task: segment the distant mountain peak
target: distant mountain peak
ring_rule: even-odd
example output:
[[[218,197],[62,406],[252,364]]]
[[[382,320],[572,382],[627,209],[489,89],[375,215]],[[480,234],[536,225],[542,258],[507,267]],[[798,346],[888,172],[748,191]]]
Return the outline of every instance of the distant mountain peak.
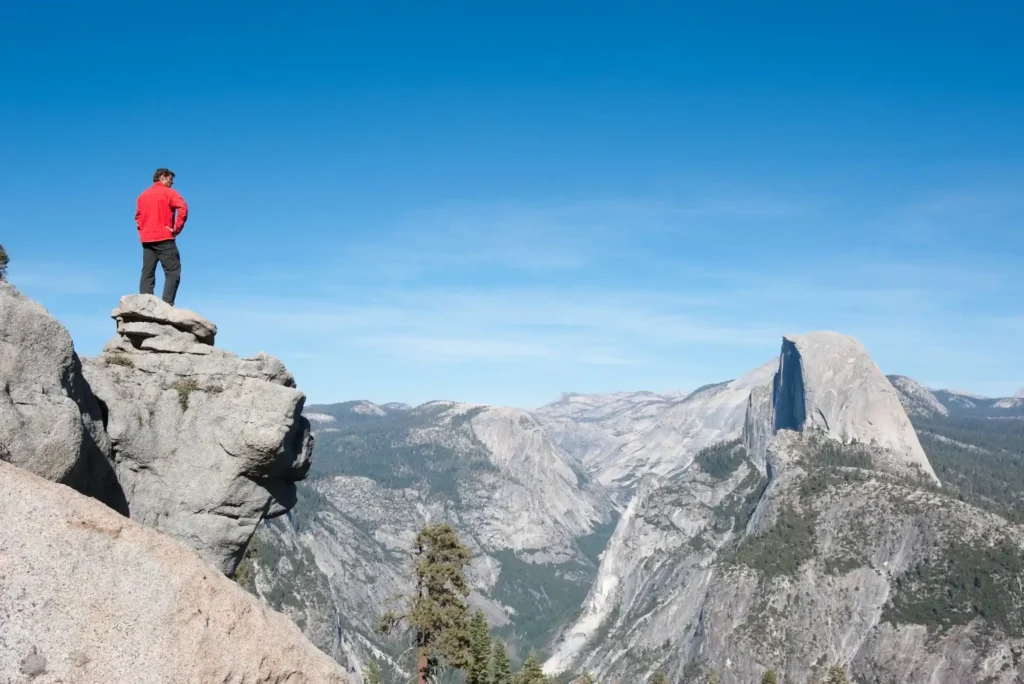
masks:
[[[900,395],[900,400],[907,414],[912,417],[920,417],[949,416],[949,410],[935,395],[932,390],[913,379],[906,376],[896,375],[889,375],[888,378]]]
[[[989,399],[990,397],[971,392],[965,390],[955,389],[946,389],[948,393],[972,399],[981,400]]]
[[[874,362],[860,341],[851,336],[829,331],[821,331],[802,335],[784,336],[773,391],[773,432],[785,429],[800,431],[819,429],[845,443],[857,442],[874,445],[884,451],[886,464],[894,468],[917,467],[939,482],[900,400],[899,393]]]

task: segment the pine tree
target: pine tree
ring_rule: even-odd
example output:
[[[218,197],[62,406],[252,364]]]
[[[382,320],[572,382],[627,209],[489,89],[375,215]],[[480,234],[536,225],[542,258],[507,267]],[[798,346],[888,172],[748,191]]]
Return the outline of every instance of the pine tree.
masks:
[[[717,672],[713,670],[709,674],[707,680],[707,684],[722,684],[720,676]]]
[[[490,684],[512,684],[512,675],[510,662],[503,643],[495,641],[493,645],[491,661],[490,676]]]
[[[491,653],[491,642],[488,632],[488,626],[483,612],[479,610],[474,614],[470,624],[470,660],[466,684],[489,684],[489,664]]]
[[[363,667],[362,672],[362,677],[364,684],[382,684],[379,668],[376,662],[371,659],[368,664]]]
[[[389,611],[382,616],[377,630],[380,634],[394,633],[404,624],[412,633],[416,656],[417,684],[424,684],[444,668],[465,668],[470,662],[470,636],[468,620],[468,607],[464,599],[470,593],[464,570],[470,559],[470,552],[460,541],[454,529],[446,523],[425,526],[417,535],[414,543],[415,577],[415,588],[412,595],[405,597],[404,613]]]
[[[769,669],[764,672],[761,680],[761,684],[778,684],[777,674],[774,669]]]
[[[669,684],[668,677],[664,673],[659,671],[652,675],[651,679],[649,680],[650,684]]]
[[[535,653],[531,653],[525,662],[521,670],[518,672],[513,680],[513,684],[547,684],[549,680],[544,674],[541,663]]]
[[[7,253],[1,244],[0,246],[0,281],[5,280],[8,266],[9,262],[9,258]]]
[[[835,664],[827,670],[826,677],[824,684],[849,684],[845,667],[839,664]]]
[[[589,672],[585,672],[576,682],[576,684],[596,684],[593,678]]]

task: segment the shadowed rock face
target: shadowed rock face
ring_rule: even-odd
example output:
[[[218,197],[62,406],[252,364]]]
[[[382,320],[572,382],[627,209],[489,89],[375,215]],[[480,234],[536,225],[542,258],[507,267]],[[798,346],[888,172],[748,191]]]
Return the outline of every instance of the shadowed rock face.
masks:
[[[111,315],[117,322],[117,333],[100,356],[85,360],[84,374],[107,413],[107,431],[112,441],[114,467],[132,519],[186,542],[225,573],[232,574],[260,519],[284,514],[296,503],[295,481],[306,477],[313,449],[308,421],[300,415],[305,398],[284,366],[276,358],[263,354],[245,359],[212,346],[217,327],[190,311],[170,307],[152,295],[126,295]]]
[[[65,484],[87,494],[116,491],[108,461],[111,445],[104,428],[101,408],[81,374],[81,365],[67,330],[40,305],[20,293],[10,284],[0,281],[0,460],[8,461],[49,480]],[[109,505],[119,507],[120,501],[108,500]]]
[[[935,587],[924,583],[911,590],[917,568],[953,548],[987,548],[996,540],[1014,553],[1024,546],[1020,533],[1007,521],[920,486],[935,476],[893,387],[856,339],[829,331],[785,337],[775,367],[742,383],[743,404],[730,400],[732,417],[743,407],[744,422],[730,421],[717,446],[702,456],[678,440],[671,454],[688,467],[648,481],[634,494],[601,558],[600,568],[579,618],[563,632],[544,668],[549,673],[590,671],[605,681],[644,681],[658,668],[674,680],[689,681],[694,667],[717,668],[725,684],[755,681],[770,666],[794,681],[805,681],[815,662],[848,664],[866,680],[913,682],[1016,681],[1021,672],[1013,655],[1023,642],[1018,635],[997,634],[981,646],[972,644],[978,624],[951,627],[937,647],[924,627],[886,602],[895,597],[909,605]],[[999,575],[1005,588],[1019,587],[1009,572]],[[882,614],[895,616],[891,629],[883,624]],[[899,639],[900,649],[886,640]]]
[[[314,647],[293,623],[224,577],[185,545],[114,513],[101,503],[5,463],[0,464],[0,590],[0,681],[105,684],[112,682],[174,682],[202,684],[260,683],[265,684],[343,684],[349,680],[340,667]]]
[[[937,483],[938,479],[900,402],[899,394],[875,363],[861,343],[852,337],[832,332],[816,332],[784,337],[773,392],[774,431],[787,430],[799,431],[820,430],[846,444],[855,440],[879,448],[878,461],[892,470],[919,470]]]

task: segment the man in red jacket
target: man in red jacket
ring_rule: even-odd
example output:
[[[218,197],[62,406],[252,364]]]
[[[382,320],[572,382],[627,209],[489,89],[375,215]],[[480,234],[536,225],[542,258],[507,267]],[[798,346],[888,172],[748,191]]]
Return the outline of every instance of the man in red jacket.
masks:
[[[186,223],[188,208],[181,195],[172,188],[175,173],[163,167],[154,173],[154,184],[142,192],[137,199],[136,223],[143,249],[143,262],[140,286],[140,294],[154,294],[157,261],[162,266],[165,278],[162,300],[173,306],[180,280],[181,264],[175,239]]]

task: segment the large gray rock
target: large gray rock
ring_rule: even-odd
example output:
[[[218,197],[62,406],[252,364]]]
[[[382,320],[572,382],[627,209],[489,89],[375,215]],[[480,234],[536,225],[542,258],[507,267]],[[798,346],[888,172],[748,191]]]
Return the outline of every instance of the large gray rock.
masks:
[[[286,513],[296,502],[295,481],[304,478],[310,465],[312,442],[308,421],[300,415],[306,396],[295,387],[294,379],[277,359],[264,354],[245,359],[210,345],[215,327],[195,314],[169,306],[151,295],[125,296],[114,313],[119,332],[100,356],[84,361],[85,376],[108,412],[107,430],[113,443],[114,465],[131,518],[186,542],[225,573],[232,573],[260,520]]]
[[[909,417],[932,418],[949,417],[949,409],[941,403],[931,390],[909,377],[897,375],[891,375],[887,377],[896,390],[901,403]]]
[[[796,431],[819,430],[845,443],[856,441],[879,448],[879,456],[890,469],[920,471],[937,483],[938,479],[901,404],[899,393],[874,362],[860,342],[853,337],[833,332],[817,332],[784,337],[773,389],[773,431],[787,429]]]
[[[109,480],[110,468],[107,459],[112,445],[103,428],[101,408],[82,376],[80,363],[67,330],[39,304],[23,295],[8,283],[0,281],[0,460],[8,461],[49,480],[66,484],[86,494],[101,489],[111,492],[116,489]]]
[[[659,662],[666,673],[685,682],[684,668],[706,661],[733,669],[721,671],[724,684],[755,681],[763,670],[786,661],[755,660],[751,644],[724,634],[765,620],[791,644],[788,674],[795,681],[806,681],[807,665],[815,659],[847,661],[880,621],[879,582],[858,593],[860,577],[844,577],[831,586],[822,586],[821,577],[832,572],[840,551],[858,542],[857,567],[871,567],[869,560],[876,549],[901,548],[904,535],[913,535],[924,524],[906,512],[920,492],[902,484],[863,495],[858,484],[838,477],[847,509],[894,525],[861,540],[863,525],[849,524],[850,514],[824,518],[817,532],[828,549],[815,549],[808,562],[818,573],[783,580],[785,592],[755,573],[734,573],[735,551],[745,537],[754,538],[775,524],[780,509],[815,505],[814,516],[838,508],[836,490],[827,483],[802,492],[807,466],[795,466],[791,452],[808,452],[810,462],[840,441],[855,454],[869,456],[878,478],[924,473],[929,480],[935,477],[895,389],[856,339],[833,332],[784,337],[778,360],[732,382],[698,391],[668,411],[679,411],[703,396],[722,398],[715,412],[705,399],[696,416],[698,422],[720,428],[714,436],[700,441],[676,440],[671,456],[687,467],[647,481],[630,500],[601,559],[600,569],[577,621],[565,628],[544,668],[551,674],[588,669],[605,681],[644,681]],[[962,677],[963,672],[988,671],[983,649],[971,649],[934,679],[899,677],[879,681],[944,682],[978,681]],[[986,529],[995,517],[955,505],[944,522],[944,530]],[[733,440],[743,444],[743,458],[731,461],[722,457],[703,465],[693,459],[700,448]],[[941,660],[917,632],[913,652],[921,654],[909,668],[924,672]],[[799,601],[823,593],[822,606],[788,619]],[[785,534],[768,555],[783,558],[794,553]],[[856,615],[858,628],[823,634],[822,625],[847,625],[851,615]],[[875,663],[879,654],[866,651],[862,655]],[[962,632],[953,639],[959,644],[968,639]],[[1020,534],[1006,533],[1020,546]],[[660,430],[665,421],[660,414],[655,421]],[[836,466],[819,462],[821,470]]]
[[[138,323],[151,323],[194,336],[200,342],[213,345],[217,329],[216,325],[192,311],[170,306],[154,295],[123,295],[117,308],[111,315],[118,322],[118,333],[126,332],[132,328],[139,329]]]
[[[237,586],[185,545],[127,519],[94,500],[5,463],[0,463],[0,586],[0,682],[106,684],[113,682],[163,684],[343,684],[348,681],[341,668],[305,638],[292,622]]]

